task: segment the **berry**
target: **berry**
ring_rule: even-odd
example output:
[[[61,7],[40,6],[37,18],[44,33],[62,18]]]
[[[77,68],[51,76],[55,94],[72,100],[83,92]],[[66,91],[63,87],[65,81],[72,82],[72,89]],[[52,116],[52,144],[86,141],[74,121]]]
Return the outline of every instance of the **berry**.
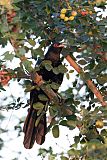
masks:
[[[104,124],[105,123],[101,120],[97,120],[96,123],[96,127],[99,128],[103,128]]]
[[[63,19],[65,18],[65,14],[60,14],[60,18]]]
[[[89,11],[89,14],[92,15],[94,13],[91,11]]]
[[[88,34],[90,36],[94,35],[93,34],[92,31],[89,31]]]
[[[70,16],[69,19],[70,20],[72,20],[70,21],[74,20],[75,17],[74,16]]]
[[[77,12],[76,11],[72,11],[71,14],[72,16],[76,16],[77,14]]]
[[[82,11],[79,13],[83,16],[86,16],[88,13],[88,11]]]
[[[62,14],[65,14],[67,11],[67,9],[63,8],[61,11]]]
[[[8,81],[9,82],[11,78],[9,74],[8,76],[8,72],[3,70],[1,70],[0,73],[0,82],[2,86],[8,85]]]
[[[64,21],[68,21],[69,19],[70,18],[66,17],[65,16]]]

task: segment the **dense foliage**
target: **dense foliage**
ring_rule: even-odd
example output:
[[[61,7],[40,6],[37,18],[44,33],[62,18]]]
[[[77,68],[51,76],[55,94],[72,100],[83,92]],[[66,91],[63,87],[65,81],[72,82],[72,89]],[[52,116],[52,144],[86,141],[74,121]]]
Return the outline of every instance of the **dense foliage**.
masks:
[[[1,83],[0,87],[1,93],[4,92],[4,85],[6,85],[10,79],[17,79],[18,83],[22,79],[24,79],[22,85],[24,90],[28,92],[32,89],[31,86],[30,76],[32,72],[40,69],[34,67],[34,60],[36,61],[39,57],[44,58],[44,51],[52,42],[66,42],[66,48],[62,51],[65,53],[69,53],[73,60],[83,69],[84,73],[76,74],[74,83],[66,90],[60,93],[64,102],[61,106],[52,103],[49,107],[49,110],[51,117],[56,117],[56,119],[52,120],[49,126],[49,131],[52,129],[53,136],[58,139],[59,135],[59,126],[67,126],[71,131],[77,127],[79,128],[79,136],[74,137],[74,144],[71,145],[66,155],[64,153],[59,154],[61,160],[80,160],[102,159],[106,160],[107,154],[106,152],[107,148],[107,132],[106,128],[107,110],[103,105],[102,107],[98,100],[87,85],[82,81],[80,79],[86,80],[91,79],[104,98],[107,102],[107,19],[100,14],[100,10],[105,11],[106,7],[106,0],[83,0],[85,1],[77,0],[56,0],[58,1],[50,0],[9,0],[1,0],[0,5],[0,45],[4,48],[9,42],[13,47],[14,51],[7,51],[1,56],[0,65],[1,70],[0,75]],[[67,65],[65,64],[59,68],[54,68],[54,73],[57,74],[60,72],[65,74],[67,79],[72,79],[73,69],[69,70]],[[23,104],[20,96],[16,102],[8,104],[6,109],[17,109],[23,106],[27,108],[28,104]],[[44,153],[48,153],[52,160],[57,159],[51,148],[49,150],[43,149],[39,150],[39,155],[43,155]],[[15,68],[7,68],[8,60],[12,63],[15,58],[19,61],[19,66]],[[50,63],[46,61],[45,66],[47,70],[53,69]],[[78,93],[85,86],[85,91],[82,96]],[[57,87],[57,84],[52,83],[51,86],[53,89]],[[0,142],[2,142],[1,138]],[[1,144],[0,148],[2,148]]]

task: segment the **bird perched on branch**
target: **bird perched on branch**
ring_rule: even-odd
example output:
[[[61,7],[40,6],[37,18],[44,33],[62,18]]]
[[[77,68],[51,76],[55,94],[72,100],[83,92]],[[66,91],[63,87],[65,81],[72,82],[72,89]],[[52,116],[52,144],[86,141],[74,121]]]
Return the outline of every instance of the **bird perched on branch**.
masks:
[[[47,132],[47,128],[46,115],[47,106],[49,103],[49,99],[45,93],[39,88],[39,90],[36,83],[32,82],[32,85],[36,87],[30,92],[30,107],[28,111],[28,114],[25,121],[23,130],[25,135],[24,136],[24,141],[23,143],[25,148],[28,149],[32,148],[34,144],[35,140],[37,144],[43,144],[45,140],[45,136]],[[42,76],[42,79],[47,82],[51,84],[53,82],[57,83],[60,86],[63,80],[63,73],[61,73],[55,74],[52,69],[52,68],[57,67],[62,64],[61,63],[60,54],[64,45],[59,43],[55,43],[51,45],[48,50],[40,64],[40,69],[37,73]],[[48,69],[45,64],[51,65],[51,69],[48,65]],[[53,90],[57,93],[58,89]]]

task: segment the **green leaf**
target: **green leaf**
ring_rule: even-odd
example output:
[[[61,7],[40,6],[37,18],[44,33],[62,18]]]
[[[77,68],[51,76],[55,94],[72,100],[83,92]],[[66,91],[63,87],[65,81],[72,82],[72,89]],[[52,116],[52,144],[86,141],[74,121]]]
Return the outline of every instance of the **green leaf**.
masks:
[[[74,149],[70,149],[69,151],[68,149],[68,155],[70,155],[70,156],[74,155],[75,150]]]
[[[80,141],[80,137],[79,136],[75,136],[74,139],[75,143],[77,143],[77,145]]]
[[[74,71],[75,70],[70,70],[69,73],[73,73]]]
[[[46,5],[46,9],[45,10],[47,14],[50,14],[50,9],[48,5]]]
[[[107,74],[103,74],[105,75],[98,76],[97,79],[100,84],[103,84],[107,82]]]
[[[24,48],[18,48],[18,54],[17,52],[18,57],[25,55],[26,51]]]
[[[0,112],[0,120],[2,120],[6,117],[4,116],[3,116]]]
[[[8,60],[12,61],[15,55],[11,53],[10,54],[8,50],[7,52],[6,52],[2,55],[4,55],[4,60]]]
[[[53,66],[49,64],[45,64],[45,66],[46,70],[51,71],[52,67]]]
[[[54,82],[52,82],[51,87],[52,89],[57,90],[59,88],[59,84],[58,84]]]
[[[56,109],[55,111],[51,106],[49,109],[50,116],[54,117],[57,113]]]
[[[102,129],[104,130],[101,130],[101,134],[102,136],[106,136],[107,138],[107,130],[106,129]]]
[[[62,120],[61,122],[60,120],[60,125],[65,126],[67,126],[67,120]]]
[[[1,84],[0,85],[0,90],[5,91],[6,91]]]
[[[58,67],[59,73],[66,73],[68,71],[66,67],[63,65],[59,65]]]
[[[69,81],[70,77],[69,72],[68,74],[67,72],[66,77]]]
[[[90,79],[90,74],[87,72],[83,73],[82,71],[80,75],[83,80],[85,80],[85,81]]]
[[[38,102],[33,104],[33,108],[38,110],[39,109],[43,108],[44,106],[42,103]]]
[[[43,108],[39,109],[37,112],[37,116],[40,116],[43,111]]]
[[[96,76],[100,74],[103,70],[106,70],[107,66],[106,67],[106,63],[98,63],[100,64],[96,65],[92,71],[92,74]]]
[[[70,115],[66,116],[67,120],[73,120],[75,123],[76,118],[77,119],[76,115]]]
[[[42,110],[44,109],[40,108],[37,113],[37,117],[38,116],[36,120],[35,125],[37,127],[42,118],[45,113],[46,112]]]
[[[18,33],[17,38],[18,36],[19,41],[20,40],[24,40],[25,36],[26,36],[25,33]],[[18,20],[16,16],[14,19],[17,23]],[[20,42],[21,42],[22,41],[20,41]]]
[[[76,122],[72,120],[68,120],[67,123],[67,125],[73,127],[71,126],[76,127]]]
[[[42,57],[44,52],[43,52],[42,48],[38,47],[40,48],[35,49],[32,51],[32,55],[34,58],[38,56],[38,55]]]
[[[62,159],[60,160],[69,160],[69,158],[64,156],[59,157]]]
[[[59,69],[56,67],[55,67],[51,70],[53,70],[53,73],[57,74],[55,75],[59,74]]]
[[[47,95],[46,97],[44,94],[39,94],[38,96],[39,100],[44,101],[48,101]]]
[[[28,42],[31,46],[35,46],[36,44],[36,42],[34,40],[30,39],[29,38]]]
[[[21,98],[19,96],[17,99],[17,102],[20,102]]]
[[[37,86],[27,85],[24,87],[26,87],[24,91],[27,92],[29,92],[36,88],[36,89],[40,88]]]
[[[53,63],[49,60],[44,60],[43,62],[42,60],[42,65],[45,66],[47,64],[51,65]]]
[[[25,68],[28,72],[31,72],[33,70],[32,66],[32,62],[28,60],[24,60],[26,61],[23,61],[23,64]]]
[[[79,155],[79,150],[71,149],[69,150],[68,151],[68,155],[72,156],[73,154],[73,156],[76,155],[76,156]]]
[[[0,151],[4,145],[4,142],[2,138],[0,138]]]
[[[83,59],[79,60],[78,63],[82,65],[86,65],[88,63]]]
[[[56,156],[54,155],[49,155],[48,158],[50,160],[55,160],[56,158]]]
[[[51,70],[53,67],[52,66],[52,62],[49,60],[45,60],[42,62],[42,66],[45,66],[46,70],[51,71]]]
[[[9,31],[9,29],[8,25],[4,22],[0,27],[0,32],[4,32],[4,33]]]
[[[54,138],[58,138],[59,136],[59,127],[60,126],[56,125],[52,128],[52,133]]]

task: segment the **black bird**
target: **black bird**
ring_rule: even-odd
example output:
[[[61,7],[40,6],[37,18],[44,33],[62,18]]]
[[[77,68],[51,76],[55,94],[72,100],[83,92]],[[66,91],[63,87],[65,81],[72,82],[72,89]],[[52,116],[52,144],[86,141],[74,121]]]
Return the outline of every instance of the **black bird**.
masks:
[[[49,100],[45,93],[40,89],[34,88],[30,93],[30,107],[28,111],[28,114],[25,121],[23,129],[25,136],[24,134],[24,139],[23,143],[25,148],[28,149],[32,148],[34,144],[35,140],[37,144],[43,144],[45,140],[45,136],[47,132],[46,114],[46,106],[48,105],[49,101]],[[47,60],[50,61],[53,68],[58,66],[62,64],[61,63],[60,54],[64,46],[64,45],[59,43],[55,43],[51,45],[48,50],[40,64],[40,69],[38,72],[39,75],[41,75],[44,81],[48,81],[50,83],[54,82],[58,84],[60,86],[63,80],[63,74],[61,73],[55,74],[51,68],[51,70],[47,70],[42,64]],[[42,110],[38,109],[34,109],[33,105],[35,105],[40,104],[41,102],[44,106]],[[45,96],[45,100],[40,98],[41,94],[43,96]],[[32,83],[33,86],[37,86],[38,85],[33,82]],[[56,92],[59,90],[53,90]],[[40,114],[39,112],[40,110]]]

